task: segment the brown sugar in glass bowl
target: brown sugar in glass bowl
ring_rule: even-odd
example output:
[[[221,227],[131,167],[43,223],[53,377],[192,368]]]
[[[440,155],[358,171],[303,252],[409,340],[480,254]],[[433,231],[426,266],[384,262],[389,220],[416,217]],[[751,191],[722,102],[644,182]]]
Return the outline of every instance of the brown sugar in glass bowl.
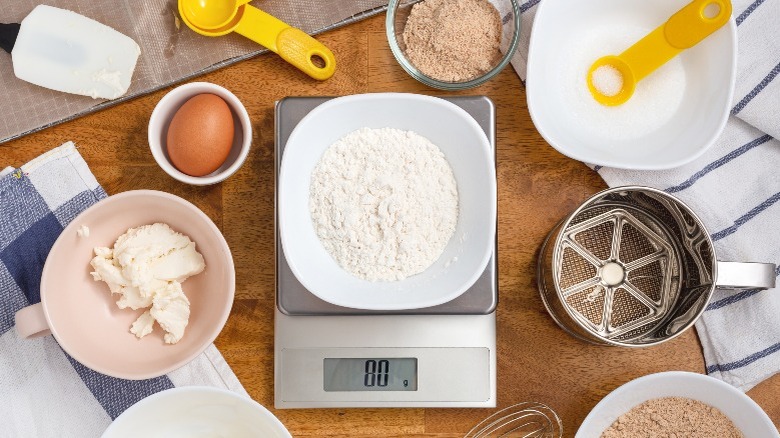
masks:
[[[499,49],[501,28],[501,19],[497,10],[488,0],[425,0],[413,6],[402,35],[408,60],[424,74],[440,81],[459,82],[470,80],[487,72],[499,61],[502,55]]]
[[[516,50],[519,38],[520,20],[519,6],[515,0],[390,0],[388,7],[386,26],[388,40],[394,56],[404,70],[417,80],[431,87],[447,90],[457,90],[470,88],[483,84],[501,71],[510,61]]]

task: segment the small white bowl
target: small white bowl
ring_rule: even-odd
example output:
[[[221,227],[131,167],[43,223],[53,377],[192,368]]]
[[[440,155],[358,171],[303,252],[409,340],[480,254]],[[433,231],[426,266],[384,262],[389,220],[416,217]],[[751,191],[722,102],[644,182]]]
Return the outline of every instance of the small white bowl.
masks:
[[[730,111],[736,73],[737,39],[734,18],[693,48],[684,51],[662,68],[682,69],[685,80],[673,83],[683,92],[651,92],[669,87],[669,82],[663,83],[660,69],[637,84],[636,94],[620,108],[624,110],[633,105],[634,117],[626,117],[621,121],[601,110],[599,104],[586,100],[589,96],[583,71],[581,86],[563,79],[579,75],[582,62],[589,62],[590,56],[598,57],[617,53],[600,53],[598,49],[611,50],[602,46],[609,43],[622,47],[623,41],[633,32],[650,31],[663,23],[691,0],[650,1],[640,0],[598,0],[583,2],[564,0],[546,0],[538,6],[531,35],[527,71],[527,101],[530,114],[537,129],[549,144],[564,155],[588,163],[618,168],[654,170],[678,167],[699,157],[713,144],[724,127]],[[597,114],[601,125],[611,123],[607,128],[594,129],[583,121],[593,119]],[[676,104],[679,98],[679,105],[666,120],[659,112]],[[640,87],[649,100],[647,106],[639,107]],[[572,99],[573,90],[583,94],[582,99]],[[647,116],[659,119],[649,123]],[[637,125],[646,124],[641,131]],[[590,53],[592,45],[596,53]]]
[[[720,380],[705,375],[689,372],[674,371],[653,374],[641,377],[625,384],[614,390],[598,403],[585,419],[576,434],[574,438],[591,438],[598,437],[619,417],[634,407],[648,400],[665,397],[682,397],[697,400],[716,408],[726,415],[742,433],[746,437],[778,438],[780,435],[770,419],[760,406],[738,389]]]
[[[284,254],[294,275],[311,293],[328,302],[344,307],[375,310],[394,310],[424,308],[445,303],[459,296],[475,283],[483,272],[493,251],[496,225],[496,175],[492,149],[487,137],[476,121],[460,107],[443,99],[413,94],[382,93],[349,96],[333,99],[317,107],[298,124],[290,136],[283,153],[278,180],[278,205],[279,233]],[[453,170],[459,196],[459,214],[455,232],[439,259],[423,272],[399,281],[369,281],[358,278],[341,268],[322,245],[312,223],[309,205],[311,173],[327,148],[337,140],[349,133],[363,127],[374,128],[388,127],[415,132],[425,137],[440,148]]]
[[[252,138],[252,128],[249,116],[244,106],[236,96],[225,88],[215,84],[203,82],[192,82],[180,86],[172,90],[159,101],[151,115],[148,128],[148,140],[153,157],[161,168],[172,177],[187,184],[202,186],[214,184],[223,181],[237,171],[247,158],[250,149]],[[183,104],[192,97],[205,93],[214,94],[222,98],[230,107],[234,122],[234,138],[231,151],[225,162],[217,170],[210,174],[202,177],[191,176],[184,173],[175,168],[168,157],[166,143],[168,127],[174,115]]]
[[[129,408],[113,421],[101,438],[160,438],[206,436],[291,438],[290,434],[281,422],[263,406],[251,399],[224,389],[210,387],[186,386],[163,391],[145,398]]]

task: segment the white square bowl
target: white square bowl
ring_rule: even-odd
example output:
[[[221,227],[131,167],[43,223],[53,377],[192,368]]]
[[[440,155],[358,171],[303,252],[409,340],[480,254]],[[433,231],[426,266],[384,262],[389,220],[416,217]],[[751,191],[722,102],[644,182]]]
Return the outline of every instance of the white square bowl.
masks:
[[[599,0],[574,2],[567,0],[544,0],[537,11],[531,36],[527,69],[527,99],[529,111],[535,126],[548,143],[564,155],[588,163],[619,168],[652,170],[673,168],[688,163],[703,154],[717,139],[729,116],[735,80],[737,48],[736,27],[733,19],[693,48],[684,51],[670,62],[681,62],[685,77],[685,84],[678,109],[663,123],[631,139],[613,135],[602,135],[582,123],[583,106],[566,100],[567,92],[561,72],[570,67],[572,47],[579,48],[586,38],[611,27],[616,35],[627,26],[652,30],[664,23],[672,14],[687,4],[689,0],[646,1],[642,0]],[[653,77],[659,70],[641,81],[632,99],[636,99],[644,82],[658,79]],[[626,129],[618,117],[613,125],[603,131]],[[648,105],[646,115],[652,116],[656,109]],[[636,104],[630,101],[623,105]]]
[[[288,139],[283,154],[278,181],[278,208],[279,234],[284,255],[293,273],[305,288],[325,301],[344,307],[375,310],[394,310],[424,308],[445,303],[459,296],[474,284],[486,267],[494,247],[496,224],[496,178],[493,152],[487,137],[476,121],[458,106],[439,98],[411,94],[382,93],[348,96],[334,99],[317,107],[298,124]],[[439,259],[423,272],[399,281],[368,281],[355,277],[339,266],[322,245],[313,225],[309,207],[311,173],[327,148],[341,137],[362,127],[375,128],[388,127],[415,132],[427,138],[440,148],[452,168],[459,194],[459,215],[455,232]]]

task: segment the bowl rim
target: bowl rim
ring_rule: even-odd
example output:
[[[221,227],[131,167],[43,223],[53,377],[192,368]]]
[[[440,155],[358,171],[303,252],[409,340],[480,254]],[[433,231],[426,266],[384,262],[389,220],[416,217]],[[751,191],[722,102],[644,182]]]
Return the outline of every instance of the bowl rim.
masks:
[[[250,150],[253,136],[251,119],[243,103],[229,90],[219,85],[208,82],[189,82],[174,88],[161,98],[155,106],[151,114],[147,128],[148,143],[152,154],[158,165],[170,176],[177,180],[191,185],[204,186],[218,183],[233,175],[244,163]],[[238,157],[229,167],[221,172],[199,177],[188,175],[175,168],[165,156],[162,145],[159,141],[159,131],[151,129],[154,122],[176,112],[179,108],[164,109],[168,102],[183,95],[189,95],[189,97],[210,92],[224,99],[240,122],[243,133],[243,137]],[[166,128],[160,124],[160,129]]]
[[[101,436],[103,438],[109,438],[114,433],[122,432],[117,430],[128,417],[132,418],[136,413],[145,409],[147,405],[152,404],[157,401],[182,395],[202,394],[211,395],[222,395],[246,403],[280,429],[286,433],[288,437],[292,438],[292,436],[282,422],[269,410],[258,402],[249,396],[244,396],[228,389],[208,386],[181,386],[159,391],[140,400],[126,409],[116,418],[111,422]]]
[[[211,334],[202,341],[202,346],[195,349],[189,354],[167,366],[156,371],[145,373],[130,373],[118,372],[95,363],[82,355],[80,351],[72,349],[66,340],[61,339],[56,328],[52,325],[48,307],[43,303],[49,289],[41,288],[40,293],[43,312],[52,335],[67,353],[80,363],[90,369],[112,377],[131,380],[143,380],[162,376],[187,364],[208,348],[220,333],[226,323],[231,311],[235,296],[235,267],[230,249],[222,233],[205,213],[192,203],[178,196],[165,192],[153,190],[131,190],[106,197],[83,211],[66,226],[55,241],[49,253],[50,256],[59,246],[64,245],[65,236],[72,235],[81,224],[78,220],[80,216],[95,209],[107,208],[114,203],[122,201],[126,198],[141,197],[158,197],[181,205],[190,210],[197,216],[206,222],[207,226],[218,238],[220,245],[226,256],[227,264],[226,269],[230,286],[227,291],[228,304],[220,317],[220,321]],[[48,255],[41,274],[41,284],[42,286],[51,266]]]
[[[540,121],[544,121],[535,110],[535,101],[544,98],[534,85],[534,69],[530,66],[535,65],[534,52],[538,51],[535,42],[539,40],[540,26],[536,25],[532,27],[529,42],[526,76],[526,98],[529,114],[536,129],[548,144],[563,155],[590,165],[633,170],[665,170],[679,167],[689,163],[700,157],[712,147],[723,131],[729,118],[731,109],[730,104],[734,97],[737,68],[738,41],[737,34],[737,26],[733,15],[726,24],[732,51],[730,59],[730,77],[727,103],[721,110],[717,127],[700,147],[688,156],[671,161],[653,164],[641,160],[631,161],[624,161],[607,158],[594,160],[593,157],[588,157],[586,152],[571,150],[556,140],[554,134]],[[546,16],[553,0],[547,0],[540,3],[536,10],[535,23],[537,23],[540,19],[550,21]]]
[[[584,426],[593,421],[605,407],[610,405],[613,399],[616,399],[626,392],[630,392],[639,387],[648,386],[658,381],[674,379],[684,379],[701,382],[705,385],[711,385],[716,386],[722,389],[751,407],[761,421],[767,426],[769,430],[777,430],[771,420],[766,413],[756,402],[741,391],[728,383],[707,375],[686,371],[666,371],[642,376],[623,384],[612,391],[599,401],[588,414],[584,419],[578,428],[574,438],[587,438],[581,432]],[[628,411],[635,406],[631,406],[626,408],[624,413]],[[709,404],[707,401],[699,400],[699,401]],[[774,437],[780,436],[777,432]]]
[[[306,121],[319,115],[335,106],[369,100],[405,99],[411,102],[418,101],[425,101],[445,107],[453,111],[463,118],[463,122],[480,134],[484,141],[482,146],[489,160],[489,174],[487,178],[490,190],[488,202],[491,208],[487,209],[488,218],[492,226],[487,245],[479,263],[480,269],[476,270],[460,288],[454,289],[449,294],[425,301],[419,301],[413,305],[386,303],[370,303],[356,307],[354,303],[346,302],[324,294],[301,274],[300,267],[288,257],[285,248],[289,248],[289,232],[285,232],[285,225],[283,204],[280,200],[284,198],[284,175],[291,167],[289,154],[283,154],[279,168],[277,198],[278,235],[281,243],[283,254],[296,279],[310,292],[326,302],[343,307],[385,311],[407,310],[431,307],[451,301],[464,293],[477,281],[484,271],[492,256],[497,228],[497,173],[490,141],[480,126],[465,110],[442,98],[411,93],[367,93],[338,97],[323,103],[307,114],[294,128],[287,141],[288,146],[300,133],[300,126]]]
[[[497,75],[509,64],[516,53],[520,38],[521,20],[521,11],[517,0],[508,0],[512,7],[512,13],[514,25],[514,30],[512,38],[506,52],[501,59],[499,63],[487,72],[471,80],[460,82],[448,82],[438,80],[426,75],[417,69],[405,56],[396,39],[394,16],[402,0],[389,0],[385,21],[386,35],[392,53],[395,59],[408,74],[420,82],[428,86],[439,89],[451,91],[462,90],[476,87],[485,83]]]

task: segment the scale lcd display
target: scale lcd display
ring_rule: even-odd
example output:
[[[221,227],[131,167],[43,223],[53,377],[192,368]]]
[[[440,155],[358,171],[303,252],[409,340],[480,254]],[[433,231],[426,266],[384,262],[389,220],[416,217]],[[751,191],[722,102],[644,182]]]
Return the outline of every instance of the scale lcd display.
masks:
[[[324,358],[324,391],[328,392],[335,391],[417,391],[417,358]]]

